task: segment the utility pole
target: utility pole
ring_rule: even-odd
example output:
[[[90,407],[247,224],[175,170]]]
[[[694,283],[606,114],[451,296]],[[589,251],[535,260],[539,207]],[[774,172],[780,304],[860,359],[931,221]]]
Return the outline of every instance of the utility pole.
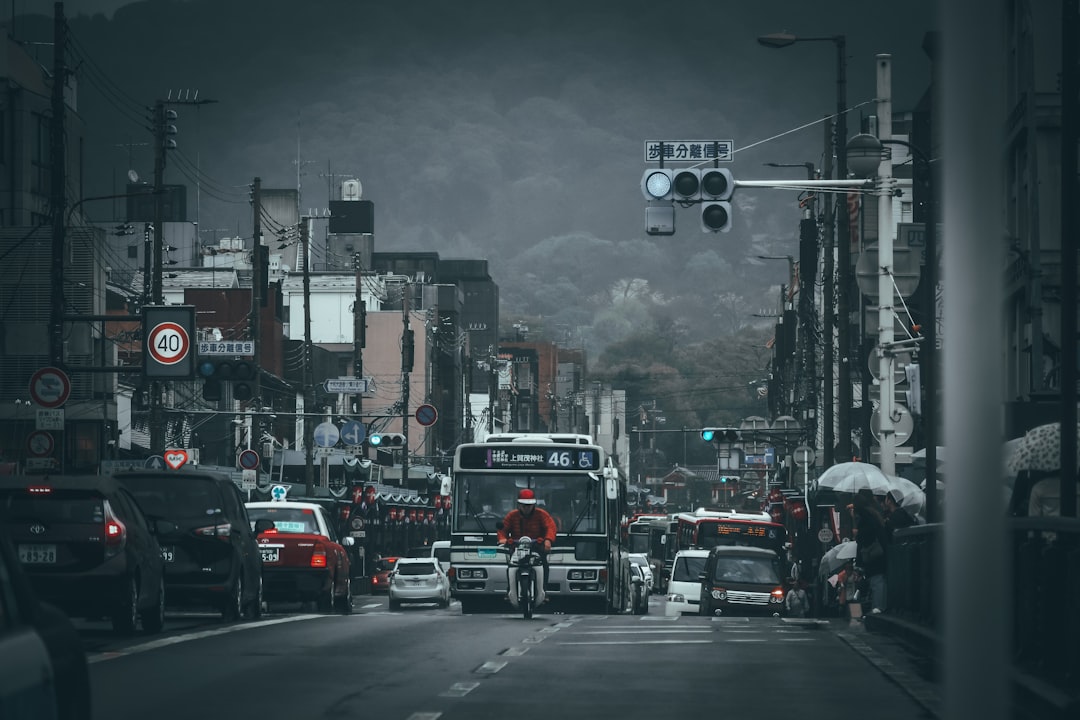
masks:
[[[55,6],[54,27],[54,61],[51,103],[52,120],[49,133],[52,164],[51,175],[52,246],[51,251],[51,305],[49,337],[50,341],[50,362],[55,367],[62,368],[64,361],[63,334],[64,298],[64,276],[66,201],[65,111],[64,90],[66,75],[64,59],[67,42],[66,27],[62,3],[56,2]]]
[[[314,496],[314,460],[313,456],[314,428],[314,385],[312,359],[310,273],[309,268],[310,257],[309,250],[310,218],[301,215],[300,223],[301,259],[303,267],[304,323],[303,379],[304,406],[303,433],[303,441],[305,456],[305,488],[307,497]]]
[[[839,361],[838,406],[838,448],[841,461],[845,462],[851,459],[851,410],[853,394],[851,383],[851,329],[849,303],[851,291],[851,260],[850,215],[847,209],[847,195],[843,194],[845,201],[841,206],[843,212],[839,219],[837,259],[838,269],[838,300],[837,304]],[[846,102],[846,36],[840,35],[834,38],[837,51],[837,108],[836,133],[834,138],[838,180],[845,181],[848,175],[846,141],[847,141]],[[825,449],[828,454],[832,454],[832,446],[828,445]],[[826,467],[832,464],[827,461]]]
[[[831,197],[825,204],[824,224],[826,231],[823,271],[823,356],[822,408],[824,416],[822,424],[822,440],[823,464],[825,468],[832,467],[834,455],[835,400],[834,389],[835,349],[834,333],[835,319],[833,314],[834,308],[836,231],[835,215],[836,199]],[[823,172],[826,177],[833,177],[832,153],[826,151]],[[825,138],[827,149],[834,141],[832,121],[827,119],[825,123]]]
[[[408,483],[409,461],[409,414],[410,392],[410,374],[413,368],[414,360],[414,338],[410,323],[409,311],[410,307],[410,283],[406,281],[402,286],[402,312],[403,324],[402,347],[402,433],[403,437],[402,448],[402,470],[401,481],[402,487],[407,487]]]
[[[354,316],[354,377],[363,380],[363,350],[366,344],[366,303],[363,298],[361,254],[356,252],[353,257],[356,286],[353,312]],[[355,415],[362,418],[363,391],[355,394]]]
[[[263,290],[266,280],[268,269],[263,263],[261,223],[261,178],[255,177],[253,181],[253,190],[252,194],[253,210],[252,288],[249,326],[253,344],[253,368],[252,397],[256,402],[256,408],[262,406],[260,383],[261,367],[260,362],[261,340],[261,309],[263,305]]]
[[[891,152],[882,152],[878,173],[877,191],[878,199],[878,261],[880,267],[878,281],[879,322],[878,341],[880,397],[879,426],[880,468],[886,475],[895,475],[896,450],[894,380],[893,368],[894,356],[893,342],[894,338],[893,241],[892,191],[893,185]],[[878,138],[883,142],[892,138],[891,54],[878,54],[877,59],[877,90]]]
[[[155,195],[150,260],[151,272],[149,304],[155,306],[163,304],[162,273],[162,257],[164,210],[163,205],[165,157],[166,144],[170,141],[167,120],[176,118],[176,112],[166,109],[164,100],[155,101],[153,121],[155,155],[154,164],[154,191]],[[163,384],[155,380],[150,382],[148,388],[150,404],[150,450],[152,454],[161,455],[165,450]]]

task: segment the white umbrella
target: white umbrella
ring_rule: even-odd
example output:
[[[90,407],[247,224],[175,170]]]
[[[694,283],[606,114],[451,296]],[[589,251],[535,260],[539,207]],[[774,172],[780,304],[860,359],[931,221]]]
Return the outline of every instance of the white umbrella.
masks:
[[[917,484],[905,478],[897,476],[888,476],[891,486],[889,492],[900,506],[913,514],[922,512],[925,504],[925,493]]]
[[[867,463],[857,462],[846,462],[834,465],[826,470],[817,480],[817,488],[822,489],[829,489],[839,493],[855,494],[861,490],[868,489],[875,495],[884,495],[891,487],[888,477],[876,466]]]
[[[821,574],[830,574],[845,564],[849,560],[856,558],[858,548],[856,542],[852,541],[845,541],[827,550],[821,559],[819,566]]]

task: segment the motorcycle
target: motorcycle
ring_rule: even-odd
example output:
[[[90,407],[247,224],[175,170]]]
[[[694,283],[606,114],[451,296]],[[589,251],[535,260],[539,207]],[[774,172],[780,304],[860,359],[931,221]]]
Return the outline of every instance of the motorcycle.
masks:
[[[532,619],[534,608],[545,601],[543,558],[532,538],[523,536],[519,538],[508,552],[508,576],[509,598],[513,607],[522,610],[525,619]]]

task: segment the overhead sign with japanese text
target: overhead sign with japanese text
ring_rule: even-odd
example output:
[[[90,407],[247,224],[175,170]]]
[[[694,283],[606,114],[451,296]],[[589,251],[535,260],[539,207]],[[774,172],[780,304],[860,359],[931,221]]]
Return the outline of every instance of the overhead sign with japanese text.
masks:
[[[732,162],[734,149],[733,140],[646,140],[644,146],[645,162],[652,162],[664,161],[697,163],[709,161]]]

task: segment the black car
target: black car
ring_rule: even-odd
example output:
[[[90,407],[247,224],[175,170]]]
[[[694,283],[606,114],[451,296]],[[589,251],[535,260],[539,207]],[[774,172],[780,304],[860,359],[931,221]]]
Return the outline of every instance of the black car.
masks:
[[[5,533],[5,525],[0,521],[0,716],[6,720],[37,720],[54,717],[64,720],[89,720],[91,713],[90,685],[87,660],[81,639],[68,618],[54,606],[40,602],[35,596],[15,551]]]
[[[143,631],[154,634],[163,628],[166,596],[162,552],[155,533],[172,528],[166,522],[159,525],[146,519],[133,495],[107,476],[14,476],[0,478],[0,522],[4,523],[37,596],[73,616],[90,618],[109,617],[116,632],[133,633],[140,619]]]
[[[717,546],[710,550],[700,577],[702,583],[701,592],[700,614],[709,616],[734,614],[745,615],[755,614],[782,615],[785,600],[784,577],[781,560],[775,551],[749,546]]]
[[[149,519],[169,521],[174,527],[158,536],[165,562],[165,583],[170,607],[213,607],[220,610],[225,620],[255,619],[261,616],[263,598],[262,563],[256,539],[245,508],[244,499],[235,483],[224,473],[195,470],[147,470],[121,472],[116,475],[117,480],[131,491]]]

